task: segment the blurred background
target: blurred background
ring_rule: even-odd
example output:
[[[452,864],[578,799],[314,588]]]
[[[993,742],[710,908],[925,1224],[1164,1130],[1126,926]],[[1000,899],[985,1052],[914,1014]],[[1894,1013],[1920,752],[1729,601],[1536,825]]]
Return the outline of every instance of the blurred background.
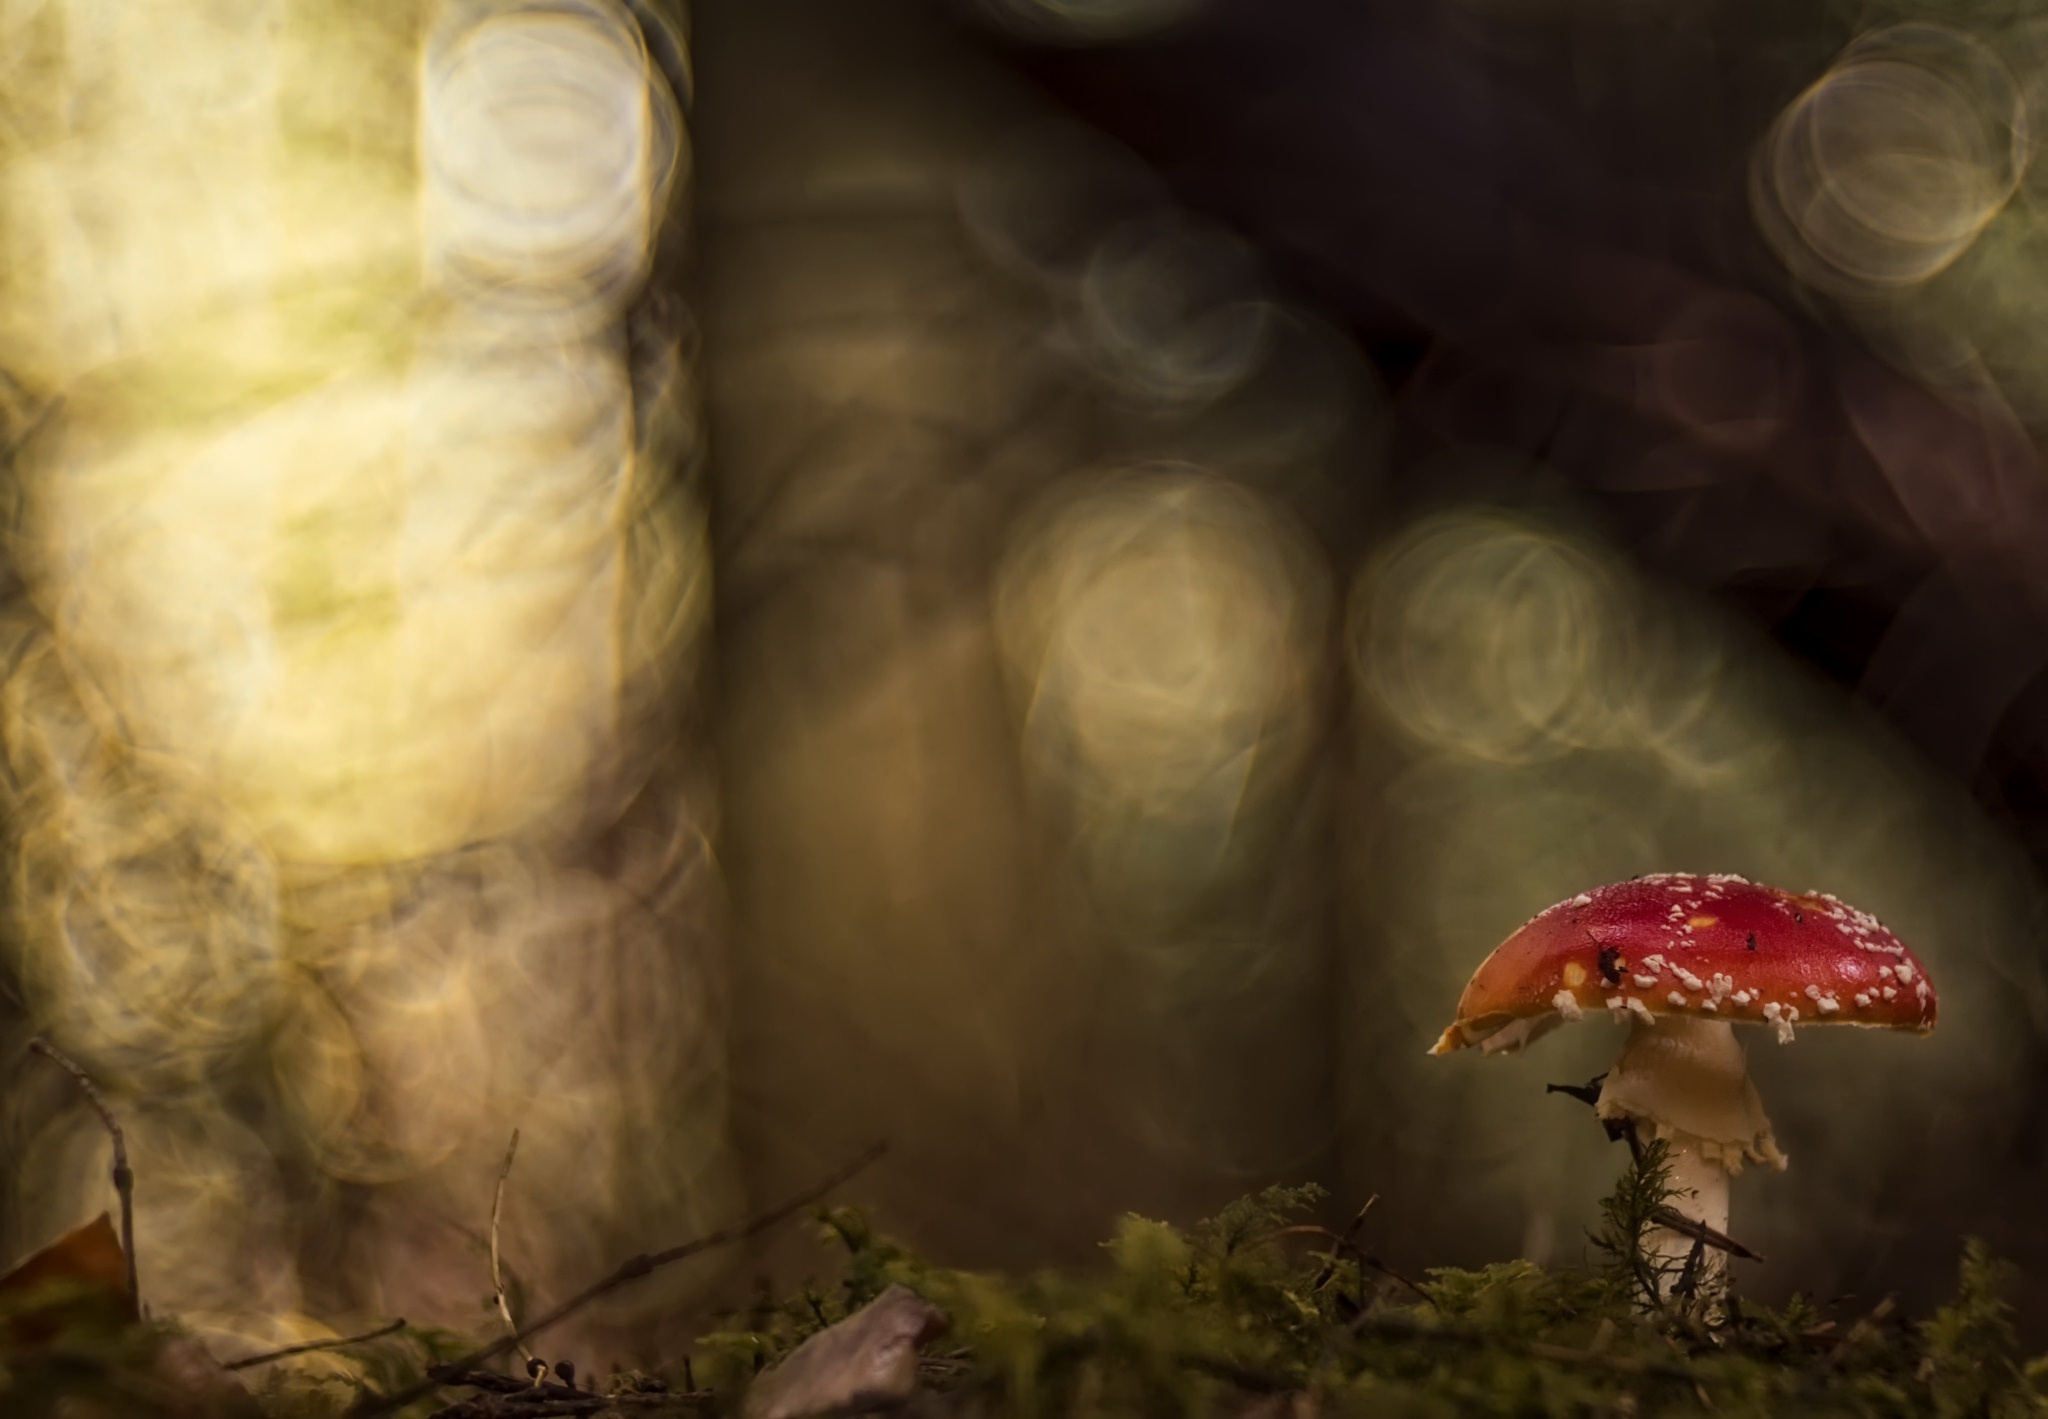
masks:
[[[1793,1168],[1738,1184],[1739,1229],[1768,1257],[1757,1290],[1934,1294],[1966,1229],[2040,1270],[2044,1113],[2041,739],[2048,489],[2035,447],[2039,222],[2028,166],[2042,31],[2024,15],[1729,4],[1675,13],[1580,1],[988,4],[699,6],[700,259],[718,528],[726,832],[750,1008],[734,1060],[745,1154],[784,1187],[873,1132],[901,1141],[879,1188],[891,1214],[943,1252],[1014,1264],[1079,1249],[1116,1207],[1187,1217],[1258,1181],[1317,1177],[1339,1218],[1376,1193],[1375,1242],[1396,1265],[1574,1257],[1618,1151],[1545,1081],[1580,1082],[1606,1067],[1617,1027],[1569,1030],[1517,1059],[1423,1058],[1473,966],[1529,913],[1591,885],[1650,870],[1733,871],[1858,901],[1925,951],[1945,994],[1943,1030],[1923,1041],[1821,1029],[1751,1053]],[[747,74],[747,91],[712,100],[715,73]]]
[[[1598,0],[699,0],[689,15],[647,0],[98,5],[1,3],[0,364],[14,515],[4,699],[10,888],[5,1045],[46,1032],[104,1077],[134,1120],[144,1294],[253,1349],[391,1314],[486,1326],[482,1229],[513,1126],[505,1251],[533,1303],[802,1187],[878,1136],[892,1151],[846,1193],[939,1260],[1003,1267],[1085,1261],[1122,1210],[1188,1221],[1265,1182],[1317,1180],[1393,1267],[1573,1259],[1622,1160],[1584,1107],[1543,1089],[1603,1070],[1621,1027],[1592,1021],[1510,1059],[1424,1058],[1474,966],[1532,912],[1594,885],[1648,871],[1734,872],[1866,907],[1917,949],[1943,994],[1931,1038],[1819,1029],[1750,1052],[1791,1170],[1737,1181],[1732,1231],[1770,1258],[1737,1278],[1760,1295],[1941,1297],[1967,1232],[2023,1264],[2029,1335],[2048,1333],[2048,480],[2036,439],[2048,416],[2048,233],[2038,175],[2048,29],[2027,7],[1719,4],[1678,14]],[[10,1256],[98,1209],[105,1143],[60,1077],[18,1061],[6,1076],[0,1242]],[[688,1313],[822,1267],[796,1230],[618,1301],[565,1343],[624,1358],[673,1354]]]

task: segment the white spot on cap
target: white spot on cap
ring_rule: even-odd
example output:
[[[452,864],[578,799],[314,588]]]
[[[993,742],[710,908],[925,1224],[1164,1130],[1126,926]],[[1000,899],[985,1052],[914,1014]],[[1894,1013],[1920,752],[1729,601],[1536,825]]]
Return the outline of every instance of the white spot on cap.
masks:
[[[1750,1004],[1753,998],[1752,993],[1746,989],[1734,991],[1730,998],[1739,1005],[1746,1006]]]
[[[1902,983],[1913,983],[1915,976],[1914,968],[1908,963],[1900,961],[1895,968],[1898,980]]]
[[[1929,997],[1931,991],[1927,983],[1923,978],[1915,986],[1916,997],[1924,1003]]]
[[[1894,975],[1893,967],[1887,964],[1880,964],[1878,968],[1878,974],[1881,979],[1888,981],[1892,979]]]
[[[1583,1011],[1573,993],[1568,990],[1560,990],[1551,1000],[1552,1007],[1568,1022],[1577,1022],[1583,1018]]]
[[[1635,984],[1640,988],[1648,989],[1654,987],[1658,982],[1658,976],[1652,975],[1637,974],[1632,977]]]
[[[1897,988],[1888,985],[1881,988],[1881,993],[1883,998],[1887,1001],[1895,1000],[1898,994]]]
[[[1679,991],[1673,991],[1668,994],[1667,999],[1672,1006],[1679,1008],[1685,1008],[1687,1004],[1687,997]]]
[[[1674,968],[1674,972],[1687,991],[1695,993],[1700,993],[1705,990],[1705,985],[1701,978],[1682,968]]]
[[[1783,1007],[1777,1002],[1766,1002],[1762,1008],[1763,1019],[1774,1023],[1778,1021],[1782,1013]]]
[[[1840,1008],[1837,998],[1831,995],[1820,995],[1816,1001],[1817,1010],[1823,1015],[1837,1012]]]
[[[1867,1008],[1871,1005],[1873,997],[1869,992],[1859,992],[1852,997],[1857,1008]]]

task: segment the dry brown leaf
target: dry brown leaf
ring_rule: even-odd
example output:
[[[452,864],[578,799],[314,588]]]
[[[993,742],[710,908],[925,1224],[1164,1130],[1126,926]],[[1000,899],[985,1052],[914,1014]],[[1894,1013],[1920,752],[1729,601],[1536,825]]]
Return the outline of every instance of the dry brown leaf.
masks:
[[[103,1296],[124,1320],[136,1320],[135,1298],[127,1292],[126,1260],[108,1214],[103,1212],[97,1218],[78,1227],[26,1258],[0,1278],[0,1297],[18,1296],[50,1283],[73,1282],[95,1300]],[[35,1307],[16,1315],[4,1324],[5,1336],[17,1344],[32,1345],[46,1342],[62,1327],[56,1308]]]

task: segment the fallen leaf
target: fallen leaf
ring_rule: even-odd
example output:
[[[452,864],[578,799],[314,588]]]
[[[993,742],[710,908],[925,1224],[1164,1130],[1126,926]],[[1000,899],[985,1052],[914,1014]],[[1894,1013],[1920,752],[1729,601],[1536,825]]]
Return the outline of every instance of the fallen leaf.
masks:
[[[70,1283],[71,1293],[46,1305],[33,1305],[0,1322],[0,1335],[18,1345],[44,1344],[56,1335],[83,1301],[98,1310],[104,1302],[120,1320],[136,1321],[135,1298],[128,1292],[126,1259],[107,1213],[103,1213],[23,1260],[0,1278],[0,1297],[21,1297],[51,1284]]]
[[[816,1334],[756,1380],[747,1397],[744,1419],[817,1419],[821,1416],[867,1413],[903,1405],[916,1391],[917,1348],[947,1329],[944,1313],[901,1285],[891,1287],[862,1310]]]

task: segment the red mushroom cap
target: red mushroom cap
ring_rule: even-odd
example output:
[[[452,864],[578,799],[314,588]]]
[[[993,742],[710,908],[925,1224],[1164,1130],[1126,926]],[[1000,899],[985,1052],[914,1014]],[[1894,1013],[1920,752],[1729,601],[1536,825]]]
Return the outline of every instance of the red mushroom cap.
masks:
[[[1781,1034],[1796,1022],[1889,1027],[1928,1033],[1936,1024],[1937,994],[1920,960],[1873,917],[1825,893],[1793,894],[1731,875],[1653,874],[1584,893],[1537,914],[1483,961],[1460,998],[1456,1022],[1443,1032],[1432,1054],[1479,1043],[1507,1026],[1557,1013],[1569,1020],[1592,1008],[1650,1017],[1667,1014],[1780,1026]]]

